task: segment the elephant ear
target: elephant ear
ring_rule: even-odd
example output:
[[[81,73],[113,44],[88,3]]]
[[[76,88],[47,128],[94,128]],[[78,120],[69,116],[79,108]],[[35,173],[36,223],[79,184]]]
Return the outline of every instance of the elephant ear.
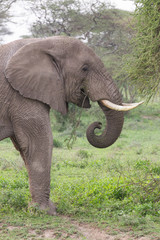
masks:
[[[5,71],[5,75],[12,87],[16,90],[23,96],[31,99],[38,100],[49,105],[53,109],[57,110],[63,114],[67,114],[67,105],[65,101],[65,97],[64,86],[63,78],[61,73],[56,55],[58,51],[57,48],[51,39],[49,40],[40,40],[36,42],[31,43],[24,46],[19,50],[16,53],[10,60],[7,66]]]

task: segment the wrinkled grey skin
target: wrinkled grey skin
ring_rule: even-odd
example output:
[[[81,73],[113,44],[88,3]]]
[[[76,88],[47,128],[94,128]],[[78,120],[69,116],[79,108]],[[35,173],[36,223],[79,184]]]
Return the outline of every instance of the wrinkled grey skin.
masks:
[[[121,97],[112,79],[108,74],[103,64],[93,51],[77,39],[65,37],[53,37],[45,39],[34,39],[18,40],[0,47],[0,140],[10,137],[14,145],[21,155],[25,163],[29,176],[30,190],[33,203],[38,203],[41,209],[47,209],[48,214],[54,215],[56,211],[53,203],[49,200],[50,192],[50,171],[53,142],[49,116],[50,107],[64,114],[67,114],[67,103],[71,102],[81,107],[89,108],[90,104],[89,100],[98,102],[104,113],[106,118],[106,127],[102,135],[98,136],[94,134],[94,128],[101,128],[101,123],[97,122],[91,124],[87,130],[87,136],[88,140],[93,146],[101,148],[107,147],[114,143],[119,136],[123,125],[123,113],[107,109],[100,104],[98,100],[106,99],[118,104],[122,103]]]

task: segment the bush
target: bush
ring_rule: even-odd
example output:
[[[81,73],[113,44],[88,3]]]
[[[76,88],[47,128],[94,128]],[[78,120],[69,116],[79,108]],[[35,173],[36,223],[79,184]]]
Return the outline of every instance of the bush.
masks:
[[[28,203],[30,198],[28,182],[28,180],[26,176],[26,172],[25,170],[17,172],[12,171],[11,175],[7,170],[6,172],[6,176],[4,177],[0,177],[0,193],[1,191],[0,198],[0,207],[2,212],[4,212],[12,210],[22,210],[24,207],[25,209],[28,207]]]
[[[85,159],[87,159],[91,157],[93,155],[91,153],[85,150],[80,150],[77,152],[77,156],[83,159],[87,158]]]
[[[29,194],[29,190],[27,190],[24,188],[20,189],[10,189],[2,190],[1,192],[0,201],[1,211],[3,208],[3,212],[5,210],[10,211],[11,208],[15,210],[22,210],[23,208],[27,208],[28,206]]]
[[[127,205],[125,199],[125,204],[123,204],[123,201],[127,195],[127,189],[116,186],[116,179],[108,178],[97,178],[95,177],[89,178],[86,177],[81,179],[75,179],[70,182],[66,181],[56,185],[54,190],[55,192],[54,194],[58,200],[58,208],[60,212],[79,214],[84,214],[84,212],[92,215],[94,213],[95,216],[98,212],[99,216],[109,213],[105,209],[109,207],[111,209],[113,204],[118,200],[120,200],[117,211],[123,210],[124,212]],[[130,199],[127,200],[130,202]]]
[[[53,140],[53,146],[56,148],[62,148],[63,146],[62,142],[58,141],[60,140],[54,139]]]

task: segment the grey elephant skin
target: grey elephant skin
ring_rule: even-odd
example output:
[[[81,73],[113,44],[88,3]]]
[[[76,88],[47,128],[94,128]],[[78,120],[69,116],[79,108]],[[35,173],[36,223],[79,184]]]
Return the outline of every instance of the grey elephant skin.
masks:
[[[90,108],[90,100],[94,102],[97,101],[105,116],[106,120],[106,126],[102,134],[98,136],[93,132],[97,128],[101,128],[101,122],[95,122],[90,125],[87,130],[87,139],[94,147],[104,148],[109,146],[114,143],[119,136],[123,125],[123,113],[112,110],[102,105],[101,100],[106,99],[116,104],[122,105],[122,98],[115,84],[105,68],[99,57],[87,46],[80,41],[74,38],[57,36],[44,39],[25,39],[15,41],[0,47],[0,140],[10,137],[15,147],[20,153],[23,159],[29,175],[29,183],[32,200],[33,203],[39,204],[40,209],[44,209],[51,215],[55,214],[55,207],[50,200],[50,173],[53,143],[52,133],[50,123],[49,112],[51,108],[63,114],[67,114],[69,101],[81,107]]]

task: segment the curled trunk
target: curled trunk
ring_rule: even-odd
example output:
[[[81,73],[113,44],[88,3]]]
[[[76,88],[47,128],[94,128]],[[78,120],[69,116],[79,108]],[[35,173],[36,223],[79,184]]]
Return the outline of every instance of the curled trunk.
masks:
[[[114,143],[116,141],[120,134],[123,127],[124,117],[124,113],[109,109],[103,106],[99,103],[99,104],[103,111],[105,115],[106,119],[106,126],[102,134],[100,135],[96,135],[95,133],[95,129],[101,129],[102,124],[99,122],[95,122],[90,125],[87,130],[86,135],[89,142],[89,143],[95,147],[100,148],[104,148],[108,147]]]

